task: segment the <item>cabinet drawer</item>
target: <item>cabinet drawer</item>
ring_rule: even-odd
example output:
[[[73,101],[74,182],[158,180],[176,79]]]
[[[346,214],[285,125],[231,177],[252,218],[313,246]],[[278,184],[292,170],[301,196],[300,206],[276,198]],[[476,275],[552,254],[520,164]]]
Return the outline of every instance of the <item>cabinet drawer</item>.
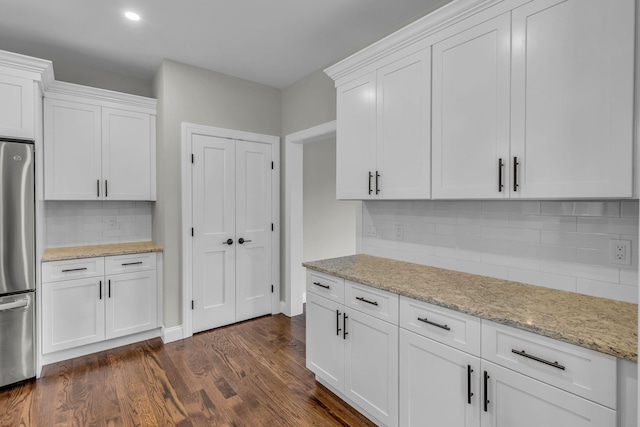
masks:
[[[367,286],[348,281],[345,281],[345,305],[362,312],[396,325],[398,324],[399,298],[397,294],[392,293]]]
[[[344,304],[344,279],[329,275],[310,270],[307,270],[307,285],[306,287],[307,291],[324,297],[339,303]]]
[[[139,271],[150,270],[156,269],[156,252],[151,252],[149,253],[145,253],[105,257],[105,275],[115,274]]]
[[[617,362],[615,357],[524,331],[487,321],[482,321],[482,358],[551,385],[555,386],[613,409],[616,409],[617,395]]]
[[[480,346],[481,322],[479,318],[402,296],[400,300],[400,327],[476,356],[480,356]]]
[[[88,258],[69,260],[45,262],[42,263],[42,283],[54,282],[71,279],[95,277],[104,275],[104,257],[95,257],[93,258]]]

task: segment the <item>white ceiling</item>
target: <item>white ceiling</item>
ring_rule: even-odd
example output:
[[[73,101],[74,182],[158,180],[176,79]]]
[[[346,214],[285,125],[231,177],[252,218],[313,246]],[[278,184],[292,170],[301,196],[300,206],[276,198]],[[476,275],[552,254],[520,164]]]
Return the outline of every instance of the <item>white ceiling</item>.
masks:
[[[0,0],[0,49],[12,51],[53,60],[57,59],[145,79],[152,79],[162,59],[166,58],[280,88],[285,87],[319,68],[330,65],[396,30],[402,26],[446,3],[451,0],[181,0]],[[127,21],[122,14],[128,9],[141,14],[140,22]]]

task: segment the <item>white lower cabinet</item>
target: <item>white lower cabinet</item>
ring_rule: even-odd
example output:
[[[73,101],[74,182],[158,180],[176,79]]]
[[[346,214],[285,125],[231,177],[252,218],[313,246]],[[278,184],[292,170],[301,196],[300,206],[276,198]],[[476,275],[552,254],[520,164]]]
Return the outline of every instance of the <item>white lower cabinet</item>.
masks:
[[[432,427],[480,427],[480,358],[466,353],[400,328],[400,391],[399,395],[400,409],[400,426],[407,427],[427,426]]]
[[[393,300],[394,294],[320,273],[307,272],[307,366],[319,380],[379,425],[410,427],[626,427],[635,426],[636,414],[636,405],[635,383],[625,386],[625,369],[634,379],[637,365],[605,354],[405,297]],[[333,300],[320,296],[323,291]]]
[[[157,309],[157,278],[155,253],[147,253],[110,257],[100,257],[65,261],[43,262],[42,309],[42,354],[53,353],[153,329],[158,326]],[[123,269],[128,272],[110,274]]]
[[[617,423],[616,411],[513,371],[483,360],[482,364],[484,393],[483,394],[482,427],[615,427]]]
[[[307,296],[306,320],[307,338],[307,367],[316,374],[316,378],[354,405],[377,423],[387,426],[398,426],[398,326],[363,313],[310,292]]]

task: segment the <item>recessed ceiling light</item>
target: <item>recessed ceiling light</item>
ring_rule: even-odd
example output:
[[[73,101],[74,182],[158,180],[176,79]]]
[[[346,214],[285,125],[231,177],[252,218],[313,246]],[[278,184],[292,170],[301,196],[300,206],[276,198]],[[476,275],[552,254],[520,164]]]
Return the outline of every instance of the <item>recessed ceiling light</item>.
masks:
[[[138,21],[140,20],[140,16],[134,12],[128,11],[126,12],[125,13],[125,17],[133,21]]]

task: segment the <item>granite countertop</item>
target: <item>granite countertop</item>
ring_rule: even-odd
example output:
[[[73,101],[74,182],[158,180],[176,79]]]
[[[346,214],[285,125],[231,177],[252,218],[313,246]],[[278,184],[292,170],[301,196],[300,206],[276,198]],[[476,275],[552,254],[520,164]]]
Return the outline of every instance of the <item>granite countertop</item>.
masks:
[[[307,268],[475,316],[625,359],[637,362],[638,336],[638,305],[634,304],[471,274],[366,255],[351,256],[303,263]]]
[[[79,246],[50,248],[46,249],[42,257],[42,261],[55,261],[104,256],[122,255],[151,252],[162,252],[163,248],[154,242],[148,241],[146,242],[137,242],[108,244]]]

